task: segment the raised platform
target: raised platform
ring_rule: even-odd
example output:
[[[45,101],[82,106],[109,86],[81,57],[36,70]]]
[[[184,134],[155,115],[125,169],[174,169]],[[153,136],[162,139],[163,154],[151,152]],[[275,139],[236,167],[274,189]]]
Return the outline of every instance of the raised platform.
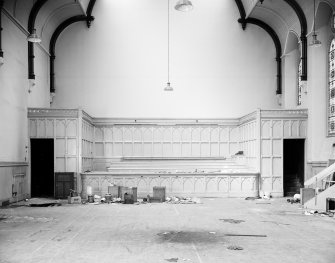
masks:
[[[96,171],[81,174],[82,184],[82,197],[86,198],[86,190],[87,186],[92,186],[95,194],[103,195],[107,193],[108,185],[113,184],[130,187],[138,187],[138,197],[144,197],[152,193],[154,186],[166,186],[167,196],[175,195],[182,196],[204,196],[219,197],[223,196],[232,197],[259,196],[259,174],[246,166],[237,164],[233,159],[217,158],[199,158],[195,157],[183,158],[133,158],[123,158],[117,162],[112,162],[107,172]]]

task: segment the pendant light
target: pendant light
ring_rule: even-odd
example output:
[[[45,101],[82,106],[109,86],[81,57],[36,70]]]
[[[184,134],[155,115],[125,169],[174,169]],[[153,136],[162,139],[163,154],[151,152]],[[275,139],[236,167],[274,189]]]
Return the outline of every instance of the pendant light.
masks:
[[[192,2],[188,0],[179,0],[175,6],[175,9],[179,11],[188,12],[186,11],[191,11],[193,8]]]
[[[36,32],[36,29],[33,29],[31,34],[28,35],[27,40],[29,42],[36,43],[40,43],[41,41],[41,40],[38,36]]]
[[[41,40],[38,36],[36,32],[36,30],[34,27],[30,33],[29,31],[29,34],[27,38],[28,43],[29,42],[36,43],[40,43],[41,41]],[[33,3],[32,8],[34,8],[35,4],[35,0],[33,0]]]
[[[168,45],[167,53],[167,57],[168,61],[167,66],[167,84],[165,88],[164,87],[164,91],[173,91],[173,87],[171,86],[170,79],[170,0],[168,0],[168,18],[167,39],[167,47]]]
[[[320,47],[321,45],[321,41],[317,39],[317,35],[315,29],[316,18],[315,5],[315,0],[314,1],[314,22],[313,29],[312,40],[310,44],[311,47]]]

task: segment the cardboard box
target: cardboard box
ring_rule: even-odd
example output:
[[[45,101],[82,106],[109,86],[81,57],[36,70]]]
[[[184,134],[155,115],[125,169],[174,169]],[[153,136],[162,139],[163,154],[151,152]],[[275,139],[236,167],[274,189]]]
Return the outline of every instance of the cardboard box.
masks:
[[[76,196],[74,197],[68,196],[68,203],[71,204],[81,204],[81,198],[80,196]]]
[[[166,187],[159,187],[155,186],[154,188],[153,186],[153,198],[151,199],[156,200],[160,200],[160,202],[165,202],[166,198]]]
[[[112,195],[111,196],[111,198],[117,198],[121,197],[120,194],[120,188],[122,187],[115,185],[111,186],[108,186],[108,194]]]
[[[137,187],[126,187],[120,186],[120,197],[122,201],[125,201],[124,196],[127,192],[128,195],[133,195],[133,198],[134,202],[137,202]]]
[[[311,188],[300,188],[300,196],[301,200],[300,201],[301,205],[304,205],[306,202],[315,197],[315,189]]]

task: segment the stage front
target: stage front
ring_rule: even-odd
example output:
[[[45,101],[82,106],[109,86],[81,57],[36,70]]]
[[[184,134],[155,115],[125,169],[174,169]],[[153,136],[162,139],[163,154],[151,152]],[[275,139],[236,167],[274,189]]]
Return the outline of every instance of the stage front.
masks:
[[[259,196],[259,174],[251,170],[247,167],[236,163],[235,159],[215,158],[140,158],[128,157],[116,162],[112,162],[107,172],[96,171],[84,173],[81,173],[82,189],[82,194],[83,198],[87,197],[86,189],[88,185],[92,187],[93,193],[104,196],[108,191],[108,186],[112,184],[130,187],[137,187],[138,197],[144,197],[151,195],[155,186],[162,186],[166,188],[167,196],[195,196],[218,197],[222,196],[227,197],[236,197]]]

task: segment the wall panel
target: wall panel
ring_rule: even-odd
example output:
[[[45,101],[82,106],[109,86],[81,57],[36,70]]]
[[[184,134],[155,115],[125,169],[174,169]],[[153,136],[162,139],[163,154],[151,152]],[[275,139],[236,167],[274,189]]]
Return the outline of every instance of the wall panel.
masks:
[[[272,193],[273,196],[283,196],[283,139],[304,139],[306,135],[307,119],[307,110],[284,110],[278,111],[274,110],[272,111],[261,111],[261,186],[261,190]]]

